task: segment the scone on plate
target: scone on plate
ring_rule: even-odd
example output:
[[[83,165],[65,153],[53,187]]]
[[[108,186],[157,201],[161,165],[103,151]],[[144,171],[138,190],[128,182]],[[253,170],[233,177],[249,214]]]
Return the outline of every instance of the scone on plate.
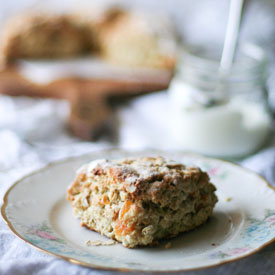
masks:
[[[217,198],[214,192],[216,188],[210,183],[208,175],[196,167],[187,167],[182,164],[160,157],[143,157],[141,158],[128,158],[116,160],[95,160],[81,167],[73,184],[69,187],[67,197],[72,204],[75,215],[80,218],[82,225],[120,242],[127,247],[144,246],[154,244],[157,240],[176,236],[181,232],[192,230],[206,221],[212,213]]]

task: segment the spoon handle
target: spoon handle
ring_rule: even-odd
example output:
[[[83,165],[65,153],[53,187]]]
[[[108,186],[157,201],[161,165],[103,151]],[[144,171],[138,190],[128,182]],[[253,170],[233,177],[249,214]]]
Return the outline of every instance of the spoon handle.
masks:
[[[220,66],[220,72],[225,73],[227,73],[231,69],[233,62],[236,50],[236,46],[237,46],[241,20],[244,1],[245,0],[231,0],[230,3],[229,15],[228,19],[225,39]]]

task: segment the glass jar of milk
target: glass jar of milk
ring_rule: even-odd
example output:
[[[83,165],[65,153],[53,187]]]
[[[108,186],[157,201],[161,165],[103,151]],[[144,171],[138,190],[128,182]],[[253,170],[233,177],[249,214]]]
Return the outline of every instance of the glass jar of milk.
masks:
[[[267,65],[266,58],[264,51],[257,46],[250,44],[245,44],[241,49],[229,74],[226,75],[219,73],[219,62],[196,53],[189,52],[185,51],[179,64],[178,71],[169,88],[169,95],[171,103],[171,110],[173,114],[172,125],[173,133],[177,146],[185,150],[192,151],[212,156],[223,157],[241,157],[254,152],[262,146],[267,139],[271,126],[271,117],[268,110],[266,88],[265,84],[266,80],[266,69]]]

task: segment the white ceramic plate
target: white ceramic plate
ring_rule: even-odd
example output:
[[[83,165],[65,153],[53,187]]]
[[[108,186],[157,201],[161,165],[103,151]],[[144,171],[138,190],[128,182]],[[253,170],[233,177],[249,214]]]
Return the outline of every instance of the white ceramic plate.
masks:
[[[52,164],[21,179],[10,188],[4,198],[4,203],[1,210],[3,217],[13,232],[28,243],[41,250],[75,263],[102,269],[136,271],[180,271],[213,266],[242,258],[255,252],[274,241],[275,237],[275,191],[264,179],[257,175],[231,163],[190,154],[182,153],[154,151],[134,152],[113,150],[94,153],[87,155]],[[123,247],[119,244],[111,246],[86,246],[86,240],[106,240],[106,238],[97,233],[81,227],[79,221],[73,215],[70,203],[66,201],[66,189],[73,179],[77,168],[82,164],[95,158],[115,158],[139,155],[162,155],[189,164],[194,164],[199,166],[210,174],[212,181],[216,186],[219,201],[215,207],[213,215],[206,224],[193,231],[182,234],[178,237],[171,240],[171,248],[165,248],[168,241],[163,241],[156,247],[129,249]]]

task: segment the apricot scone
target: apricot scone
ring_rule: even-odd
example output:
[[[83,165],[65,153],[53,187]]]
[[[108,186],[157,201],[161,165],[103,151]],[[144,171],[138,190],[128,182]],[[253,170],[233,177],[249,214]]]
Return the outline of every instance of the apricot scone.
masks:
[[[74,58],[83,55],[95,55],[105,59],[107,61],[122,66],[165,69],[168,70],[173,70],[175,66],[177,55],[176,51],[177,45],[177,40],[174,28],[169,20],[165,17],[136,12],[113,8],[104,11],[84,14],[51,14],[43,13],[23,14],[12,17],[6,22],[0,35],[0,58],[2,63],[8,64],[22,58],[33,59],[49,59]]]
[[[175,67],[177,56],[177,40],[175,30],[169,19],[157,14],[150,14],[138,12],[128,12],[120,10],[112,10],[107,12],[101,23],[98,24],[98,42],[102,57],[111,62],[122,65],[121,64],[133,67],[157,68],[166,69],[172,69]]]
[[[67,197],[72,204],[75,215],[80,218],[82,225],[120,242],[126,247],[144,246],[154,244],[160,239],[173,237],[182,232],[191,230],[205,222],[212,213],[217,198],[214,192],[216,189],[214,185],[210,183],[208,174],[195,167],[188,167],[180,163],[160,157],[142,157],[140,158],[128,158],[116,160],[96,160],[89,163],[80,168],[75,180],[68,190]]]
[[[87,17],[67,14],[63,15],[47,14],[23,14],[19,16],[11,18],[6,24],[1,34],[1,54],[3,59],[5,58],[7,62],[20,58],[40,59],[47,58],[53,59],[56,58],[65,58],[77,56],[89,53],[93,49],[97,48],[95,40],[95,33],[93,25]]]

